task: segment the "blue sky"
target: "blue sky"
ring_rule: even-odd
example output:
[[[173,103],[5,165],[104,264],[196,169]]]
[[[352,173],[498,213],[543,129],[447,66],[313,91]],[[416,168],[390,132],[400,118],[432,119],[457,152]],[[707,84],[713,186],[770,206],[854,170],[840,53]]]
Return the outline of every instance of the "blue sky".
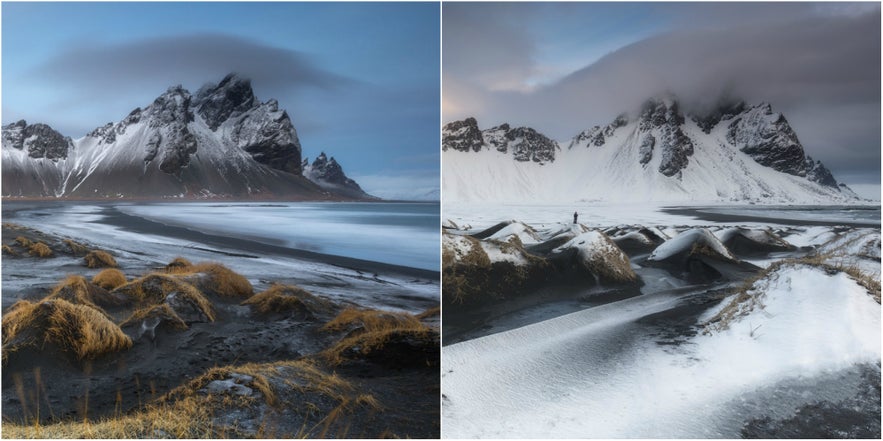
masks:
[[[708,108],[724,96],[741,98],[751,104],[768,101],[776,111],[783,113],[794,128],[807,152],[830,168],[837,179],[869,197],[880,198],[881,125],[880,3],[764,2],[559,2],[482,3],[452,2],[443,5],[443,121],[448,122],[474,115],[483,129],[504,123],[532,127],[556,139],[568,139],[585,128],[609,123],[618,113],[635,111],[648,97],[673,92],[685,106]]]
[[[2,3],[2,119],[4,124],[20,119],[48,124],[74,139],[105,123],[122,119],[133,108],[146,105],[172,85],[181,84],[193,92],[206,82],[216,82],[232,70],[251,78],[257,97],[263,101],[274,98],[289,112],[302,143],[304,155],[312,159],[322,151],[334,157],[368,191],[383,196],[437,192],[439,164],[439,3],[70,3]]]

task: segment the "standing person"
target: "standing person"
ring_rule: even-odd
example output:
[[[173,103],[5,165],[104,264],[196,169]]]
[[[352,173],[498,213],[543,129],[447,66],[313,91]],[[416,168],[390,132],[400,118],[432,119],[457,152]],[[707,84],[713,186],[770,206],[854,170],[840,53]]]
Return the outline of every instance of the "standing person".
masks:
[[[576,224],[577,224],[578,214],[577,212],[574,212],[573,217],[573,223]]]

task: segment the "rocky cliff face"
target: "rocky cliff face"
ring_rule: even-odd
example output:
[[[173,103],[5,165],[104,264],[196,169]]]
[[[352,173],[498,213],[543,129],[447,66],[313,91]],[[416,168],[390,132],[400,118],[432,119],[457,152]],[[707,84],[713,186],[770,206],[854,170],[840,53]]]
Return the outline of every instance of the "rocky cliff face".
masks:
[[[108,197],[248,197],[324,198],[335,196],[335,190],[320,188],[302,175],[301,146],[289,115],[273,99],[262,103],[255,97],[249,80],[230,73],[217,84],[207,84],[194,95],[180,86],[171,87],[144,108],[136,108],[120,121],[99,127],[80,139],[72,141],[43,124],[28,125],[23,121],[3,127],[3,196]],[[18,182],[23,175],[30,175],[42,185],[36,186]]]
[[[504,124],[482,131],[478,129],[477,121],[472,117],[465,120],[452,122],[443,127],[443,138],[442,147],[443,151],[452,150],[467,152],[468,151],[478,152],[484,149],[492,149],[502,153],[510,154],[513,159],[520,162],[532,162],[543,164],[550,162],[554,162],[556,153],[560,148],[558,143],[531,128],[525,127],[511,128],[509,124]]]
[[[65,137],[47,125],[39,123],[28,125],[24,119],[17,122],[3,127],[2,134],[2,147],[15,149],[26,152],[30,158],[43,158],[55,161],[66,158],[73,143],[69,137]]]
[[[744,110],[734,115],[727,123],[727,140],[759,163],[779,171],[797,176],[806,176],[804,150],[795,133],[782,114],[773,112],[769,104],[763,103]]]
[[[461,121],[455,121],[445,125],[442,130],[443,150],[451,149],[459,151],[479,151],[484,143],[481,132],[478,127],[476,119],[471,117]]]

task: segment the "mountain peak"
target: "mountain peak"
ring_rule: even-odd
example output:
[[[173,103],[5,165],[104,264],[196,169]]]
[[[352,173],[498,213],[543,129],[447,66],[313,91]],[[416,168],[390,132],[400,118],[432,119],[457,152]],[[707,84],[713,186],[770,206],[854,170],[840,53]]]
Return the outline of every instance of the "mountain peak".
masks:
[[[255,106],[257,102],[249,79],[244,78],[234,73],[229,73],[217,85],[207,84],[198,91],[195,102],[197,110],[212,130],[216,129],[233,114],[244,112]]]

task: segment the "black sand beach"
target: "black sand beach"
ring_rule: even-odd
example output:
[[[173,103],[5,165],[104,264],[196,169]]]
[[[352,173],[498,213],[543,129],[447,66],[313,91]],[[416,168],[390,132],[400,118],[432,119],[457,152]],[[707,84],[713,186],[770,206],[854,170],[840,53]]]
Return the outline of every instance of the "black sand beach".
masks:
[[[436,272],[292,249],[245,238],[234,238],[162,224],[120,212],[110,204],[102,204],[100,223],[185,244],[167,248],[162,244],[120,243],[116,249],[72,237],[64,237],[15,224],[19,211],[37,209],[51,216],[58,203],[3,204],[3,231],[4,257],[3,429],[9,435],[54,437],[52,430],[76,437],[69,425],[87,419],[98,426],[129,427],[119,421],[146,421],[163,411],[180,411],[183,405],[206,420],[180,431],[181,425],[137,425],[122,432],[101,432],[117,436],[160,437],[405,437],[430,438],[439,437],[438,300],[423,294],[439,286]],[[23,331],[7,332],[7,318],[22,308],[11,304],[18,298],[45,310],[60,311],[72,304],[96,309],[108,318],[107,327],[120,330],[131,342],[131,347],[94,356],[78,356],[74,349],[50,338],[36,319],[26,322]],[[93,282],[100,269],[85,266],[82,250],[74,250],[65,240],[115,255],[129,285],[113,289],[97,288]],[[176,300],[181,292],[156,285],[169,278],[192,285],[209,305],[211,319]],[[221,293],[219,273],[204,261],[219,261],[234,274],[243,271],[248,289],[233,296]],[[248,299],[270,291],[278,284],[303,288],[309,295],[292,288],[267,311]],[[169,306],[187,325],[178,327],[175,320],[136,319],[139,310]],[[51,257],[35,257],[20,242],[47,243]],[[84,288],[62,288],[66,276],[83,276]],[[167,266],[173,253],[193,262],[183,269]],[[16,336],[33,334],[47,343],[31,344]],[[154,301],[130,297],[135,292],[153,293]],[[291,263],[273,266],[260,263],[267,257]],[[377,343],[352,343],[357,339],[379,335]],[[342,317],[346,325],[329,327],[331,322]],[[260,269],[258,278],[247,272]],[[347,301],[347,291],[357,294]],[[48,431],[34,433],[35,426]]]

